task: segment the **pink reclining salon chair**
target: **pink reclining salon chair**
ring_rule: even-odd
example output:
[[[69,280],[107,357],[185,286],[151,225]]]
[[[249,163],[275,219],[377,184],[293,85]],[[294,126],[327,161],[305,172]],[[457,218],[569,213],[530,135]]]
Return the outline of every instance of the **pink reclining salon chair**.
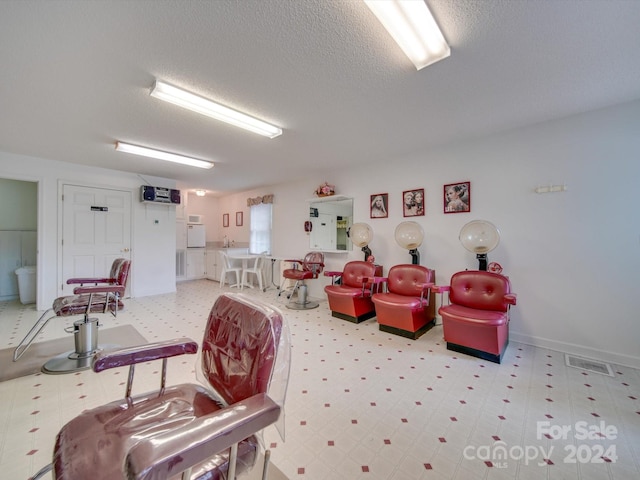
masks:
[[[299,310],[312,309],[318,307],[320,303],[308,300],[307,287],[305,280],[318,278],[324,267],[324,255],[322,252],[314,251],[306,254],[304,260],[285,260],[285,262],[292,262],[294,266],[289,269],[285,269],[282,273],[284,280],[296,280],[292,291],[289,295],[290,302],[287,303],[287,308]],[[296,301],[291,300],[294,295],[298,298]],[[283,290],[283,286],[281,285],[279,297]]]
[[[512,293],[509,279],[502,275],[485,271],[464,271],[453,274],[449,286],[435,286],[435,292],[449,292],[449,304],[441,306],[438,311],[442,317],[444,338],[448,349],[480,358],[499,364],[508,344],[509,330],[509,313],[511,305],[516,305],[516,294]]]
[[[351,261],[346,264],[342,272],[332,271],[327,271],[323,274],[332,277],[332,284],[325,286],[324,290],[327,295],[329,306],[333,316],[355,323],[359,323],[375,316],[375,307],[371,299],[372,293],[378,285],[373,281],[379,267],[368,261]],[[340,278],[340,283],[336,283],[336,278]]]
[[[413,339],[417,339],[433,326],[435,318],[435,295],[432,290],[435,280],[435,271],[420,265],[410,264],[392,266],[386,279],[387,287],[387,293],[375,293],[372,298],[376,311],[377,320],[380,330]]]
[[[269,425],[282,426],[282,415],[290,362],[290,336],[282,314],[279,310],[238,293],[220,295],[211,309],[205,330],[196,374],[202,384],[188,383],[165,387],[167,358],[196,353],[199,347],[195,341],[186,338],[97,353],[92,365],[95,372],[129,365],[129,377],[124,398],[84,412],[63,426],[56,438],[52,464],[40,470],[33,479],[38,479],[53,469],[54,478],[69,480],[112,480],[125,479],[148,480],[176,478],[209,480],[232,479],[253,467],[259,455],[259,442],[256,434]],[[162,359],[159,390],[131,397],[134,367],[138,363],[145,363]]]
[[[89,318],[90,314],[111,312],[115,317],[118,311],[123,309],[124,305],[121,300],[125,293],[129,275],[131,262],[123,257],[114,260],[108,277],[96,278],[69,278],[66,283],[70,285],[80,285],[74,288],[74,295],[57,298],[53,303],[52,308],[45,311],[17,347],[14,352],[13,361],[17,361],[24,353],[51,319],[58,317],[65,317],[83,314],[83,318],[74,322],[72,331],[64,330],[70,333],[74,332],[75,347],[74,351],[63,353],[53,358],[44,364],[42,368],[43,373],[58,374],[69,373],[90,368],[91,359],[99,348],[98,341],[98,318]]]

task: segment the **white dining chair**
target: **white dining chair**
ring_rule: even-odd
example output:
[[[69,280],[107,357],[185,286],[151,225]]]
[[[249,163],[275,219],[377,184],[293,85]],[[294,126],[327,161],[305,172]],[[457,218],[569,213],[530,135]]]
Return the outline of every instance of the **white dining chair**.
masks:
[[[225,285],[226,281],[227,274],[233,273],[235,276],[235,284],[231,284],[229,281],[229,287],[235,287],[239,288],[241,285],[241,276],[242,268],[231,265],[230,260],[225,252],[219,251],[222,262],[222,270],[220,276],[220,286],[221,288]]]
[[[241,283],[242,287],[248,284],[248,276],[251,274],[255,275],[258,283],[258,285],[261,291],[264,291],[263,274],[263,267],[266,255],[262,254],[249,261],[253,263],[247,265],[247,268],[243,269],[242,276],[242,281]]]

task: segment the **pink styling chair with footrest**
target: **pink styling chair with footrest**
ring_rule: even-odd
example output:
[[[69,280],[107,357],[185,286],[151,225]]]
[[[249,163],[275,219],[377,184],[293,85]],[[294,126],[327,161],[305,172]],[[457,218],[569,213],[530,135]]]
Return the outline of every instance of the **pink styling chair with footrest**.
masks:
[[[210,312],[203,337],[196,375],[200,382],[165,386],[167,360],[171,357],[196,353],[199,345],[188,337],[98,353],[91,365],[95,372],[129,365],[129,376],[124,398],[83,412],[63,426],[56,438],[52,463],[39,471],[33,478],[37,480],[53,469],[53,478],[69,480],[167,479],[212,480],[232,479],[253,467],[259,455],[260,443],[257,434],[273,423],[283,433],[283,411],[290,366],[290,334],[282,313],[277,309],[239,293],[227,293],[218,297]],[[131,396],[135,364],[162,360],[159,390]]]
[[[306,254],[303,260],[285,260],[283,261],[293,263],[293,268],[285,269],[282,273],[284,280],[295,280],[294,287],[288,297],[290,300],[287,304],[287,308],[299,310],[312,309],[318,307],[320,303],[308,300],[307,287],[304,280],[311,279],[316,279],[324,269],[324,256],[323,252],[313,251]],[[279,296],[283,292],[284,281],[280,288]],[[295,302],[291,299],[295,294],[298,298]]]
[[[499,364],[508,345],[509,335],[509,317],[510,307],[516,304],[516,294],[512,293],[509,279],[501,274],[484,271],[461,271],[453,275],[449,286],[437,286],[433,289],[439,293],[449,292],[449,303],[440,307],[438,311],[442,318],[444,338],[448,349],[494,362]]]
[[[435,318],[435,295],[432,290],[435,280],[435,271],[420,265],[410,264],[403,264],[392,266],[386,279],[387,293],[375,293],[371,299],[375,305],[377,320],[380,330],[413,339],[417,339],[433,326]]]
[[[342,272],[334,271],[325,271],[323,275],[332,277],[332,284],[324,287],[328,299],[329,307],[334,317],[339,318],[355,323],[359,323],[375,316],[375,307],[371,298],[378,284],[373,282],[379,267],[368,261],[351,261],[346,264]],[[335,281],[340,277],[340,283]]]
[[[53,358],[44,364],[42,368],[43,373],[57,374],[70,373],[90,368],[91,358],[102,347],[98,345],[98,318],[89,318],[89,314],[100,313],[110,313],[117,317],[117,312],[125,308],[122,299],[125,294],[131,264],[130,260],[123,258],[118,258],[113,261],[110,272],[108,277],[94,278],[69,278],[66,283],[70,285],[78,285],[73,289],[74,295],[61,297],[54,300],[52,307],[44,312],[15,350],[13,358],[14,363],[20,358],[51,319],[58,317],[65,317],[83,314],[83,318],[73,323],[73,330],[64,330],[68,333],[74,333],[75,345],[75,351],[63,353]]]

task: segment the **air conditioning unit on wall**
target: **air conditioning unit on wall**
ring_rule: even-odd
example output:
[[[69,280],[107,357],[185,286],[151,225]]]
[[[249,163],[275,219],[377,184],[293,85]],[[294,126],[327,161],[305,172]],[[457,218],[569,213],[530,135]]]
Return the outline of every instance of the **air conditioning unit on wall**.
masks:
[[[144,185],[141,188],[141,200],[142,202],[170,204],[177,205],[181,203],[181,199],[180,190],[171,189],[163,187],[156,187]]]

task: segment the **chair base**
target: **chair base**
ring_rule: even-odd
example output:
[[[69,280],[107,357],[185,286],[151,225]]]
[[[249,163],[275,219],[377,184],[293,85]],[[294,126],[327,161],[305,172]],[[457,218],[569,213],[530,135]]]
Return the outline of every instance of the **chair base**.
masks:
[[[97,352],[105,349],[118,348],[122,346],[114,344],[106,344],[104,345],[99,345],[96,350],[82,354],[75,351],[70,351],[56,356],[47,361],[41,368],[42,373],[49,374],[65,374],[90,369],[93,358]]]
[[[393,327],[387,325],[379,324],[379,330],[384,332],[389,333],[416,340],[430,329],[435,325],[435,318],[416,331],[410,331],[397,328]]]
[[[308,301],[307,292],[307,285],[303,283],[296,282],[294,289],[289,296],[289,300],[295,293],[297,296],[297,302],[289,301],[286,305],[287,308],[297,310],[304,310],[316,308],[320,305],[316,302]]]
[[[501,350],[501,353],[497,355],[479,350],[469,347],[463,346],[456,344],[447,342],[447,349],[456,352],[465,354],[495,363],[500,364],[503,356],[508,344],[508,340],[507,342]]]
[[[344,320],[357,324],[372,318],[376,316],[375,311],[365,313],[359,316],[353,316],[338,312],[332,311],[332,316]]]
[[[89,318],[86,314],[83,319],[75,321],[73,325],[74,331],[75,350],[57,355],[48,361],[42,366],[41,371],[46,374],[62,374],[71,373],[91,368],[92,359],[97,352],[104,349],[109,348],[119,347],[119,345],[98,345],[98,336],[99,324],[97,318]]]
[[[320,304],[318,302],[306,301],[305,303],[291,302],[287,303],[286,306],[287,308],[297,310],[304,310],[317,308]]]

